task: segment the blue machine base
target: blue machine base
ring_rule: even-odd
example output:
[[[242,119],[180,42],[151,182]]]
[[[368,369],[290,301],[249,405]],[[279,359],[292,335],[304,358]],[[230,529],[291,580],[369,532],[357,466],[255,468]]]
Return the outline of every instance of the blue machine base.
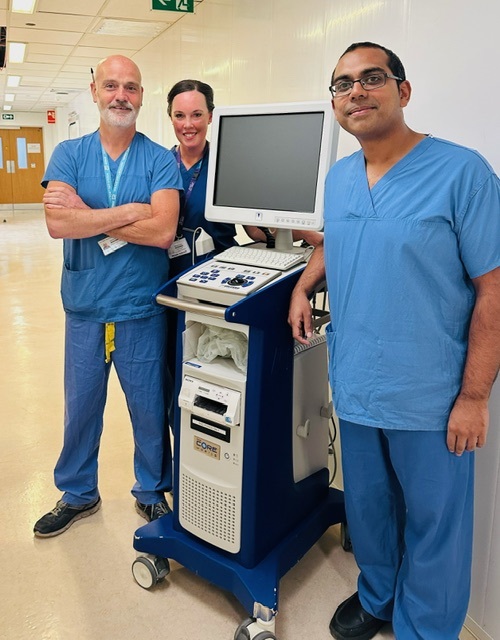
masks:
[[[245,568],[223,552],[186,532],[173,529],[173,515],[169,514],[138,529],[134,537],[134,547],[136,551],[174,560],[215,585],[232,592],[250,616],[254,616],[254,604],[257,603],[269,609],[275,614],[278,608],[279,581],[305,554],[319,539],[330,526],[345,521],[343,493],[335,489],[329,489],[327,498],[274,548],[262,561],[252,568]]]

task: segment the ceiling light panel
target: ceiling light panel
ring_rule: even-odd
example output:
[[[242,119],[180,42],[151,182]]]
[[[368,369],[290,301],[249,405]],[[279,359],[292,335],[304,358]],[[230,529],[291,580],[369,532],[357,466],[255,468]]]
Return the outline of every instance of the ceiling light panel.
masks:
[[[17,42],[9,42],[9,62],[14,63],[22,63],[24,60],[26,48],[26,44]]]
[[[165,29],[167,25],[163,23],[153,22],[141,22],[122,20],[102,19],[92,31],[93,33],[101,35],[114,36],[144,37],[153,38],[160,34]]]
[[[19,13],[30,14],[34,12],[35,6],[37,0],[12,0],[11,9],[12,12]]]

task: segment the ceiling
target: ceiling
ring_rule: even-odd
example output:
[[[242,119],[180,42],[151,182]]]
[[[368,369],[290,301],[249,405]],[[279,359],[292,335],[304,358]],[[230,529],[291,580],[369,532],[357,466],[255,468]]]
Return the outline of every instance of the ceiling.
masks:
[[[6,67],[0,71],[0,111],[11,104],[11,112],[42,112],[69,103],[80,93],[88,90],[90,79],[90,67],[94,67],[99,60],[111,54],[118,53],[131,57],[179,20],[186,18],[189,14],[178,12],[151,9],[153,0],[38,0],[33,14],[14,13],[10,10],[11,0],[0,0],[0,26],[7,26]],[[27,44],[24,63],[11,63],[8,58],[8,42],[22,42]],[[19,86],[8,86],[8,76],[20,76]],[[194,11],[203,0],[194,0]],[[9,93],[14,100],[5,100]]]

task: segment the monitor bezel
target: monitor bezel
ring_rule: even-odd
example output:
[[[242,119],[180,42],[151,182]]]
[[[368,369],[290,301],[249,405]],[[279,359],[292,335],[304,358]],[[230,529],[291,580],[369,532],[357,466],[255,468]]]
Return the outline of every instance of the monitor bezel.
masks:
[[[212,122],[205,208],[205,216],[208,221],[267,227],[279,229],[318,230],[323,229],[324,187],[327,173],[335,161],[338,143],[338,125],[335,118],[331,101],[324,101],[239,105],[218,107],[214,109]],[[294,212],[271,209],[260,209],[249,207],[238,207],[214,204],[217,163],[219,148],[220,125],[223,118],[236,116],[289,114],[298,113],[319,113],[323,113],[323,125],[322,129],[314,208],[312,212]]]

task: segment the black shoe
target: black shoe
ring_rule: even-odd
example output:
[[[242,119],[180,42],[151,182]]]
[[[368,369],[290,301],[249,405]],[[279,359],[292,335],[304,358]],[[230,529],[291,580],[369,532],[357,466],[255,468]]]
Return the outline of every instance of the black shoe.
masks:
[[[78,520],[89,516],[98,511],[101,505],[100,497],[91,503],[84,505],[71,505],[61,500],[58,501],[55,508],[38,520],[34,526],[34,535],[37,537],[51,537],[59,535],[68,529],[72,524]]]
[[[370,640],[380,629],[384,625],[386,621],[376,618],[364,610],[359,600],[358,591],[349,598],[340,604],[331,620],[329,627],[331,635],[338,640]]]
[[[171,512],[171,510],[166,500],[162,500],[158,502],[151,504],[144,504],[136,500],[135,505],[136,512],[144,518],[149,522],[157,519]]]

